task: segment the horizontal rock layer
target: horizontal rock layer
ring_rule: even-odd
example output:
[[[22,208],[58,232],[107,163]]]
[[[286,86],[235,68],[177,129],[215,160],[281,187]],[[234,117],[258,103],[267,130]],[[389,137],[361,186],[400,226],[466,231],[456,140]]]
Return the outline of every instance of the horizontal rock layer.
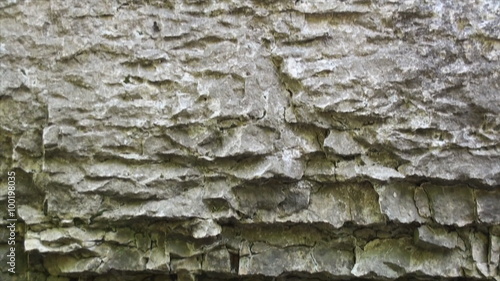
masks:
[[[3,266],[0,279],[58,281],[95,280],[500,280],[500,94],[500,7],[496,0],[467,2],[439,0],[393,1],[278,1],[130,0],[111,1],[11,0],[0,3],[0,141],[1,203],[0,261],[7,263],[7,171],[16,172],[17,226],[17,274],[9,275]]]

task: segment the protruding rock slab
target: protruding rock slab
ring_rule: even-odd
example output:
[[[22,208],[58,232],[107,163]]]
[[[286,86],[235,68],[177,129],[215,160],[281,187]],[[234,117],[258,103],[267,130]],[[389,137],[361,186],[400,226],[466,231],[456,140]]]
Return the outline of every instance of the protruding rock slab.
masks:
[[[456,232],[448,232],[444,229],[440,227],[431,227],[427,225],[423,225],[418,228],[415,232],[415,241],[416,245],[425,249],[445,249],[449,250],[454,249],[458,247],[463,250],[465,250],[465,244],[461,239]]]
[[[366,276],[374,276],[393,279],[409,274],[416,273],[432,276],[455,277],[463,277],[462,267],[470,267],[470,262],[463,258],[468,254],[457,249],[449,251],[444,251],[426,250],[415,247],[410,238],[402,238],[400,239],[378,239],[368,243],[363,250],[360,249],[356,251],[356,263],[352,270],[352,274],[359,277]]]
[[[256,248],[252,250],[253,254],[241,258],[239,273],[243,275],[254,275],[277,276],[287,272],[306,272],[317,273],[324,272],[336,276],[348,275],[353,265],[354,259],[352,252],[339,250],[332,248],[317,248],[313,249],[305,247],[296,246],[283,249],[271,247]]]

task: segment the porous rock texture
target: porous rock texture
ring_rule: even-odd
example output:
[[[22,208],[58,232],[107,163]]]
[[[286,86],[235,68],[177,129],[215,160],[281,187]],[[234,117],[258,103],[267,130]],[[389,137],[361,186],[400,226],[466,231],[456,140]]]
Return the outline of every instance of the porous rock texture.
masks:
[[[0,2],[0,154],[2,222],[0,252],[1,280],[71,281],[76,280],[444,280],[500,280],[500,2],[496,0],[455,1],[449,0],[98,0],[4,0]],[[6,273],[7,171],[16,172],[19,225],[17,231],[17,274]]]

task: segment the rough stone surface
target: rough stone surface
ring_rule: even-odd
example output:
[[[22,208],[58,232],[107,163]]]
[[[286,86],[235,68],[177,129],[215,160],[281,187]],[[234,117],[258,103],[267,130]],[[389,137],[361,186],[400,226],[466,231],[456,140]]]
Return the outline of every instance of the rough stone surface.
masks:
[[[464,226],[478,220],[475,218],[476,208],[474,194],[472,189],[465,186],[438,186],[429,184],[425,184],[424,188],[429,199],[433,218],[438,224]]]
[[[374,275],[387,278],[396,278],[402,275],[416,273],[422,275],[450,277],[458,277],[462,276],[462,268],[471,266],[469,261],[465,257],[463,251],[432,251],[422,250],[414,247],[409,239],[404,238],[398,239],[378,239],[370,242],[361,250],[357,252],[358,259],[351,273],[356,276],[369,276]]]
[[[427,225],[423,225],[416,230],[415,237],[415,241],[417,245],[423,248],[431,249],[435,248],[452,249],[459,247],[463,250],[465,247],[464,242],[461,240],[456,232],[448,233],[445,229],[439,228],[432,228]]]
[[[477,190],[475,196],[476,196],[478,217],[481,222],[497,225],[500,225],[500,204],[497,203],[500,201],[500,192],[491,191]]]
[[[500,3],[496,0],[459,1],[439,0],[394,1],[390,0],[277,0],[208,1],[204,0],[124,0],[100,1],[40,0],[34,1],[0,0],[0,223],[0,280],[72,281],[77,280],[107,281],[180,280],[500,280]],[[9,275],[6,268],[8,240],[8,171],[15,172],[17,217],[16,242],[17,274]]]

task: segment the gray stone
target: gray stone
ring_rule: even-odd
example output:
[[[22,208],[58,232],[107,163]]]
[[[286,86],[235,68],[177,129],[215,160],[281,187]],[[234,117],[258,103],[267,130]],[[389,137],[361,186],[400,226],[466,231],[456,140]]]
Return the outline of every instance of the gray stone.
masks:
[[[190,257],[182,259],[171,259],[170,267],[172,272],[175,272],[183,274],[200,271],[202,268],[201,266],[202,260],[200,256],[192,256],[194,257]]]
[[[16,172],[17,251],[29,253],[30,263],[25,275],[7,276],[0,272],[0,279],[45,281],[58,277],[103,280],[128,280],[325,279],[500,279],[498,247],[500,216],[500,94],[500,24],[498,0],[464,1],[433,0],[397,1],[346,0],[342,1],[209,1],[203,0],[149,1],[10,1],[0,3],[0,207],[4,215],[8,200],[6,174]],[[2,215],[0,238],[8,237],[6,216]]]
[[[150,258],[149,256],[147,267],[160,267],[160,270],[164,270],[164,267],[168,267],[170,260],[170,255],[166,248],[166,232],[156,230],[151,232],[150,237],[151,237],[150,252]]]
[[[479,219],[482,222],[490,224],[500,224],[500,191],[496,190],[490,191],[480,190],[476,190],[475,194],[477,205],[477,211]]]
[[[500,260],[500,236],[490,235],[489,244],[489,262],[494,265],[497,265],[498,267]]]
[[[465,178],[480,182],[486,185],[495,185],[499,183],[498,173],[500,170],[500,166],[496,155],[490,157],[491,153],[486,153],[480,152],[474,153],[469,153],[463,150],[451,151],[428,152],[423,155],[416,156],[409,156],[401,155],[402,158],[413,163],[410,165],[402,165],[399,170],[403,174],[409,176],[415,176],[432,178],[436,178],[444,180],[451,180]],[[460,126],[458,124],[454,126]]]
[[[41,253],[69,253],[74,252],[82,248],[81,244],[71,240],[69,242],[58,244],[60,243],[47,243],[49,244],[44,243],[38,238],[31,238],[27,236],[24,242],[24,247],[26,251],[32,251],[36,250]]]
[[[470,267],[467,261],[463,259],[465,254],[459,250],[447,251],[424,250],[416,248],[411,242],[411,238],[402,238],[400,239],[378,239],[370,242],[365,246],[363,250],[358,250],[356,254],[356,263],[352,270],[352,274],[356,276],[376,276],[384,278],[397,278],[407,274],[416,273],[432,276],[462,277],[462,267]]]
[[[386,167],[378,164],[367,157],[361,155],[361,161],[365,164],[360,165],[356,162],[360,161],[346,161],[340,162],[335,171],[336,175],[336,179],[340,181],[349,181],[360,177],[363,178],[372,179],[382,181],[387,181],[393,179],[403,178],[404,176],[393,168]]]
[[[105,235],[104,240],[108,241],[112,241],[120,244],[127,245],[131,244],[135,242],[135,233],[129,228],[120,228],[115,231],[106,232]]]
[[[389,220],[404,223],[408,223],[417,222],[421,223],[427,221],[419,213],[414,199],[415,187],[409,184],[399,183],[395,184],[391,184],[376,186],[375,188],[379,196],[379,201],[382,213],[386,215]]]
[[[40,224],[49,220],[45,215],[42,210],[36,209],[28,205],[20,205],[18,208],[17,213],[19,217],[23,219],[26,224]]]
[[[39,233],[40,240],[44,242],[57,242],[63,240],[69,240],[73,239],[80,242],[87,241],[99,241],[103,239],[105,235],[104,231],[100,230],[84,229],[86,230],[76,227],[70,227],[68,228],[50,229],[43,231]]]
[[[267,211],[272,212],[277,212],[283,215],[289,215],[308,208],[310,199],[311,184],[308,182],[302,182],[290,184],[272,180],[268,180],[261,182],[253,183],[237,186],[232,189],[238,210],[250,216],[259,213]],[[266,196],[262,196],[262,194],[266,194]]]
[[[476,219],[475,214],[475,209],[474,194],[472,190],[465,186],[442,186],[426,184],[423,187],[429,198],[433,218],[440,224],[462,226],[473,223]]]
[[[411,253],[412,247],[408,247],[407,243],[397,240],[393,241],[389,240],[376,240],[367,244],[362,251],[359,251],[356,255],[356,263],[352,269],[352,274],[355,276],[365,276],[372,273],[379,277],[392,278],[397,278],[407,273],[411,265]]]
[[[227,273],[231,273],[232,270],[231,265],[231,258],[228,250],[224,249],[220,249],[218,250],[214,250],[209,252],[205,254],[204,259],[202,265],[202,269],[205,271],[212,272]]]
[[[414,197],[415,204],[418,210],[419,215],[425,218],[430,218],[431,216],[431,212],[429,200],[428,195],[423,187],[419,186],[415,188]]]
[[[327,151],[331,151],[332,153],[345,156],[362,154],[364,151],[363,147],[356,142],[351,135],[347,132],[330,131],[329,135],[324,141],[323,145]]]
[[[488,237],[482,233],[480,232],[471,232],[469,236],[471,247],[472,257],[474,261],[478,264],[483,263],[483,264],[487,263],[488,259]]]
[[[194,224],[192,227],[192,236],[195,238],[204,238],[219,235],[221,231],[221,227],[216,223],[212,220],[205,220],[197,219],[199,220],[195,220]]]
[[[168,239],[168,237],[165,243],[168,252],[177,256],[184,257],[188,257],[196,255],[200,253],[201,252],[199,248],[200,246],[190,241],[183,240],[178,238],[176,239]]]
[[[348,274],[353,264],[353,257],[352,252],[340,250],[328,247],[314,249],[312,251],[308,248],[299,246],[289,247],[285,249],[280,249],[273,247],[263,245],[262,250],[258,250],[253,255],[242,257],[240,261],[239,273],[243,275],[253,275],[260,274],[266,276],[278,276],[285,272],[291,271],[294,272],[308,272],[315,273],[326,272],[336,276],[340,276]]]
[[[418,228],[415,232],[415,241],[416,245],[426,249],[440,249],[438,248],[447,249],[453,249],[459,246],[461,249],[465,249],[465,244],[461,239],[456,232],[448,233],[445,229],[441,228],[432,228],[427,225],[423,225]]]
[[[346,276],[350,274],[350,270],[354,267],[354,254],[350,251],[340,250],[335,246],[323,245],[319,246],[319,245],[314,248],[311,254],[315,266],[313,272],[326,272],[334,276]]]
[[[56,276],[62,274],[79,274],[90,271],[98,272],[98,268],[99,268],[103,261],[99,258],[94,257],[86,258],[82,258],[78,259],[70,256],[64,256],[57,254],[53,255],[48,255],[44,261],[44,265],[47,269],[49,273]]]
[[[318,192],[311,195],[311,204],[310,209],[313,214],[316,221],[331,223],[334,227],[340,227],[347,222],[353,222],[362,225],[366,225],[384,222],[384,218],[381,213],[377,198],[377,194],[370,184],[366,183],[364,184],[343,184],[321,188]]]
[[[36,157],[34,158],[40,157],[43,155],[42,146],[42,137],[40,132],[36,130],[29,130],[24,133],[19,139],[15,147],[16,151],[18,149],[28,152],[31,157]]]
[[[170,258],[169,254],[166,250],[164,244],[163,247],[159,246],[154,248],[150,251],[149,257],[146,265],[146,269],[148,270],[152,270],[164,272],[169,270]]]
[[[354,223],[362,225],[367,225],[371,224],[384,223],[385,219],[381,212],[381,208],[377,199],[378,196],[370,182],[364,182],[358,185],[354,185],[350,188],[348,188],[350,200],[350,209],[351,219]]]
[[[143,253],[136,249],[121,246],[123,247],[108,247],[110,248],[104,247],[101,251],[99,248],[100,253],[102,257],[102,264],[99,268],[99,272],[107,272],[111,270],[124,271],[144,271],[146,268],[146,259],[144,259]]]

